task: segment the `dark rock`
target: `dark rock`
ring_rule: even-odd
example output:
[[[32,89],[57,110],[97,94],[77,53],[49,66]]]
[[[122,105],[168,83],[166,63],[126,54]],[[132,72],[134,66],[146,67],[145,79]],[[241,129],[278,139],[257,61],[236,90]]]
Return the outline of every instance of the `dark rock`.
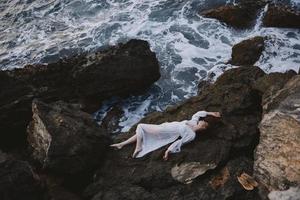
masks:
[[[22,199],[39,200],[43,198],[43,188],[40,180],[38,175],[34,173],[32,168],[28,162],[14,159],[4,154],[0,150],[0,200],[18,200]]]
[[[111,133],[116,133],[114,132],[120,128],[118,124],[119,124],[119,120],[120,120],[124,113],[124,112],[120,106],[114,106],[106,115],[103,119],[101,124],[100,127],[104,129],[108,132]]]
[[[184,146],[179,154],[172,154],[168,161],[162,161],[163,152],[168,147],[164,147],[140,159],[133,159],[130,157],[133,150],[133,146],[126,146],[122,150],[109,152],[108,159],[103,168],[99,169],[95,176],[95,182],[86,188],[85,193],[86,198],[91,198],[101,194],[101,198],[111,193],[109,191],[119,191],[110,199],[122,199],[124,194],[129,187],[133,185],[143,189],[139,189],[139,195],[154,199],[219,199],[238,198],[239,193],[241,198],[249,199],[256,194],[256,191],[249,192],[245,192],[238,183],[235,176],[231,177],[232,183],[227,187],[221,186],[217,189],[209,184],[211,180],[221,168],[230,160],[240,156],[245,156],[251,159],[253,156],[253,152],[259,136],[257,126],[261,118],[261,97],[253,87],[256,80],[265,75],[261,69],[253,66],[248,66],[229,70],[219,77],[215,83],[209,87],[205,88],[200,95],[192,98],[180,105],[174,106],[163,113],[157,112],[150,114],[140,121],[142,123],[158,124],[169,121],[178,121],[189,118],[196,112],[203,109],[210,111],[222,111],[222,121],[217,123],[211,129],[199,134],[193,142]],[[193,162],[199,163],[203,165],[217,165],[216,169],[207,171],[206,173],[195,178],[193,182],[187,185],[181,184],[171,176],[171,169],[181,163],[191,163]],[[236,167],[233,171],[240,167],[244,170],[248,169],[251,170],[253,163],[236,161],[234,165],[229,165]],[[136,132],[134,127],[126,134],[120,135],[116,137],[115,142],[123,140]],[[133,195],[127,199],[134,199]],[[151,191],[151,197],[149,197],[149,191]]]
[[[259,10],[260,9],[265,5],[265,1],[245,0],[241,2],[237,5],[224,5],[217,8],[201,12],[200,14],[206,17],[218,19],[218,20],[227,24],[228,25],[239,29],[248,28],[254,25],[257,14]]]
[[[207,80],[202,80],[204,81],[200,81],[198,85],[198,95],[200,95],[202,91],[211,85],[211,82]]]
[[[265,108],[263,118],[259,126],[260,132],[260,141],[255,152],[255,160],[254,169],[255,175],[261,184],[260,185],[261,194],[263,198],[266,198],[269,192],[279,190],[286,190],[290,187],[299,186],[300,182],[300,148],[299,150],[300,142],[300,112],[299,108],[300,102],[300,76],[296,75],[289,80],[282,89],[273,94],[269,101],[266,101],[264,107]]]
[[[151,194],[152,193],[147,191],[143,188],[135,185],[120,185],[120,186],[113,188],[107,188],[106,192],[100,191],[91,199],[94,200],[124,200],[122,199],[131,200],[138,200],[136,199],[143,200],[156,200],[155,195]]]
[[[277,5],[270,5],[263,19],[263,26],[270,27],[292,28],[300,28],[300,14],[299,10],[296,10],[290,7],[283,6]]]
[[[60,185],[56,185],[56,183],[52,184],[54,185],[48,185],[47,199],[56,200],[81,200],[80,196],[75,194],[74,193],[67,190],[61,186]]]
[[[28,140],[33,152],[33,157],[41,163],[43,167],[49,171],[60,174],[69,174],[69,175],[89,172],[96,167],[99,167],[104,159],[107,149],[109,141],[109,138],[105,131],[99,128],[97,124],[89,114],[85,113],[71,105],[62,102],[58,102],[50,104],[46,104],[35,100],[32,104],[33,120],[28,128]]]
[[[31,102],[34,97],[41,99],[45,102],[53,102],[59,100],[81,104],[84,111],[93,112],[98,109],[102,100],[115,96],[125,96],[131,94],[141,93],[160,77],[159,69],[159,65],[155,55],[150,49],[147,42],[139,40],[130,40],[128,43],[109,48],[108,50],[101,51],[91,54],[85,54],[46,65],[41,65],[27,66],[22,69],[17,69],[10,71],[0,71],[0,127],[1,131],[0,136],[0,144],[3,149],[8,149],[19,146],[25,143],[26,134],[25,133],[26,128],[31,118]]]
[[[17,146],[21,146],[25,144],[26,138],[25,130],[31,116],[31,103],[35,95],[35,93],[31,87],[24,82],[12,77],[7,73],[0,71],[0,112],[1,110],[0,119],[0,145],[1,149],[5,150],[12,145]]]
[[[256,63],[259,59],[264,49],[264,38],[258,36],[253,38],[245,40],[233,46],[232,51],[232,57],[231,61],[230,61],[232,65],[235,65],[239,66],[244,65],[252,65]]]

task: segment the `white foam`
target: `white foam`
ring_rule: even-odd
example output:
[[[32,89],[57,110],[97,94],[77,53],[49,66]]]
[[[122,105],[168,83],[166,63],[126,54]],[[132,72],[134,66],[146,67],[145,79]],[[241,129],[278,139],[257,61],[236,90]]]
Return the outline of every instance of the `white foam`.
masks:
[[[105,45],[112,45],[121,41],[124,42],[132,38],[147,40],[150,44],[152,50],[156,53],[162,69],[162,77],[156,84],[161,90],[151,90],[142,97],[130,98],[124,101],[123,109],[126,113],[119,123],[125,132],[130,126],[139,121],[146,113],[157,110],[161,111],[165,109],[167,105],[176,103],[196,94],[199,79],[204,79],[206,74],[199,72],[215,73],[214,80],[224,71],[235,66],[224,64],[230,59],[232,45],[247,38],[259,35],[264,36],[270,36],[271,39],[267,42],[265,51],[260,59],[256,64],[266,72],[285,71],[291,69],[298,71],[300,60],[300,50],[293,47],[300,42],[300,30],[290,29],[261,28],[261,20],[264,12],[261,13],[254,29],[243,31],[237,31],[225,25],[214,19],[210,19],[199,16],[197,6],[201,7],[206,1],[202,0],[179,1],[161,0],[71,0],[62,1],[58,0],[45,1],[37,0],[23,5],[17,0],[0,4],[0,61],[3,69],[21,67],[29,63],[41,62],[47,56],[56,56],[58,52],[63,52],[72,51],[76,52],[92,50]],[[177,76],[178,72],[188,71],[194,68],[198,69],[196,75],[187,80]],[[235,0],[223,1],[229,3],[235,3]],[[291,32],[293,36],[287,37],[287,32]],[[102,110],[103,116],[109,107]],[[12,17],[4,18],[8,14],[12,14]],[[199,64],[194,60],[200,59]],[[294,0],[297,4],[298,0]]]

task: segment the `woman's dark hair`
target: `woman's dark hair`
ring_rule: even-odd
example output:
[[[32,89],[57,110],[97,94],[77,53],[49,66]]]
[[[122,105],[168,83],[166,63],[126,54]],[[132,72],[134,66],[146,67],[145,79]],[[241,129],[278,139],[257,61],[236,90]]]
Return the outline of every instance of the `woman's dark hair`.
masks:
[[[204,130],[197,131],[203,133],[208,133],[215,130],[215,128],[217,128],[222,122],[221,123],[221,118],[212,116],[210,115],[209,115],[205,117],[199,117],[199,121],[204,121],[208,123],[208,127]],[[204,135],[211,135],[209,134],[199,134],[204,136],[201,137],[207,137]]]
[[[220,118],[218,117],[213,116],[209,115],[205,116],[207,117],[199,117],[199,122],[200,120],[204,121],[208,123],[208,127],[210,127],[210,128],[219,123],[217,122],[220,122]]]

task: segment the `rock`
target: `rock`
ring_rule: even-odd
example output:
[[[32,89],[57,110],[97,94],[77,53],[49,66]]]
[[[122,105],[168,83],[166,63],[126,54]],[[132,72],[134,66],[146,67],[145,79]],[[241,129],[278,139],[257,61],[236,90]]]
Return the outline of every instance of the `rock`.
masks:
[[[296,10],[290,7],[283,6],[277,5],[270,5],[264,17],[263,18],[263,26],[267,27],[271,27],[290,28],[300,28],[300,14],[299,10]]]
[[[0,70],[0,112],[1,110],[0,119],[0,145],[1,149],[6,150],[10,146],[24,146],[26,139],[26,134],[24,134],[27,125],[31,116],[31,103],[35,95],[35,93],[29,85],[10,76],[6,73]]]
[[[225,198],[234,199],[249,199],[254,200],[252,199],[258,200],[260,199],[257,193],[257,190],[249,191],[245,190],[241,184],[238,181],[237,177],[243,173],[252,174],[253,172],[253,160],[249,158],[243,157],[238,157],[231,160],[222,168],[212,175],[209,181],[209,185],[218,196],[210,199],[227,199]]]
[[[88,186],[85,191],[85,198],[90,199],[94,197],[101,191],[102,196],[110,194],[110,191],[118,191],[118,194],[110,199],[121,199],[124,190],[133,185],[145,189],[140,191],[139,196],[147,195],[150,190],[153,199],[225,199],[240,194],[240,198],[251,196],[255,195],[256,191],[246,192],[240,185],[237,180],[236,176],[232,176],[232,166],[236,172],[245,171],[249,174],[251,173],[243,168],[252,169],[253,162],[243,162],[239,161],[235,162],[234,166],[230,165],[230,178],[229,185],[225,190],[221,183],[220,188],[215,191],[216,187],[209,184],[220,168],[236,157],[243,156],[247,156],[251,158],[259,136],[257,126],[261,119],[261,97],[257,90],[253,89],[254,82],[265,75],[263,71],[257,67],[251,66],[246,66],[233,69],[227,71],[220,76],[215,83],[203,90],[201,94],[188,100],[181,104],[168,109],[162,113],[156,112],[150,114],[139,122],[157,124],[170,121],[178,121],[189,118],[196,112],[204,109],[210,111],[222,111],[222,120],[216,123],[211,129],[199,134],[193,142],[185,145],[180,153],[171,155],[169,161],[163,161],[162,156],[167,146],[153,152],[139,159],[132,159],[133,145],[125,146],[121,151],[110,151],[108,156],[109,158],[102,168],[98,170],[95,176],[95,182]],[[187,186],[175,180],[172,176],[172,168],[180,165],[180,163],[195,163],[212,164],[218,167],[214,170],[208,171],[201,175],[196,173],[192,183]],[[126,139],[136,132],[134,126],[127,134],[118,135],[115,139],[116,142]],[[243,170],[237,170],[240,166]]]
[[[101,191],[96,194],[92,199],[93,200],[124,200],[122,199],[131,200],[138,200],[136,199],[145,200],[155,200],[154,195],[147,191],[143,188],[138,186],[132,185],[128,185],[122,186],[120,185],[119,187],[110,189],[104,192]]]
[[[193,182],[193,179],[197,178],[198,176],[202,175],[207,171],[216,168],[216,165],[214,164],[202,164],[199,162],[191,162],[189,163],[182,163],[179,165],[174,166],[171,170],[171,174],[174,179],[180,182],[185,184],[189,184]]]
[[[263,118],[259,126],[260,132],[260,141],[255,152],[255,163],[254,168],[256,177],[261,184],[261,196],[266,197],[270,191],[285,190],[292,186],[300,184],[300,148],[299,150],[300,142],[300,112],[299,108],[300,102],[300,76],[298,75],[293,77],[286,83],[284,87],[273,94],[269,101],[265,102]]]
[[[298,200],[300,195],[300,188],[298,187],[292,187],[287,190],[283,191],[274,191],[270,192],[270,194],[268,196],[269,199],[272,200]]]
[[[200,14],[206,17],[218,19],[220,21],[226,23],[226,24],[235,28],[241,29],[248,28],[254,25],[257,14],[259,10],[260,9],[264,6],[266,2],[263,1],[245,0],[241,2],[237,5],[231,5],[229,4],[221,6],[217,8],[201,12]]]
[[[271,108],[272,110],[273,105],[276,106],[275,102],[273,102],[272,101],[274,96],[279,90],[283,88],[286,83],[294,76],[297,74],[292,70],[289,71],[285,73],[281,73],[275,72],[276,73],[271,73],[257,80],[253,87],[261,93],[262,97],[262,105],[264,109],[265,112],[268,112]],[[269,102],[272,102],[272,104],[269,104]]]
[[[43,167],[49,171],[54,173],[71,175],[78,174],[84,174],[89,172],[95,168],[100,166],[105,157],[109,142],[109,138],[105,131],[99,128],[97,124],[89,114],[85,113],[71,105],[62,102],[58,102],[50,104],[46,104],[39,101],[34,101],[32,104],[33,120],[28,128],[28,141],[32,149],[34,159],[40,162]]]
[[[52,186],[48,185],[49,188],[48,189],[47,198],[53,200],[81,200],[81,198],[77,195],[73,193],[58,185],[54,185]]]
[[[103,119],[101,123],[100,127],[106,130],[107,132],[112,133],[119,132],[121,127],[119,125],[119,121],[124,114],[124,112],[120,106],[113,106],[111,110],[109,110],[105,117]]]
[[[27,161],[16,160],[5,154],[0,151],[0,200],[17,200],[22,199],[39,200],[43,198],[43,190],[41,182],[38,175],[34,171]]]
[[[159,70],[159,65],[155,55],[151,50],[147,42],[139,40],[130,40],[128,43],[109,48],[109,49],[90,54],[85,54],[46,65],[29,65],[24,68],[10,71],[0,71],[0,127],[1,131],[0,136],[0,144],[2,149],[9,149],[20,146],[20,144],[25,145],[26,134],[25,133],[26,127],[31,119],[31,103],[34,98],[38,98],[47,103],[62,100],[68,102],[81,104],[83,110],[90,112],[96,111],[99,107],[102,100],[115,96],[126,96],[130,94],[135,94],[143,92],[154,82],[159,79],[160,75]]]
[[[244,65],[252,65],[256,63],[259,59],[264,49],[264,38],[262,37],[256,36],[258,37],[251,38],[243,41],[233,46],[232,51],[232,58],[230,62],[233,65],[241,66]]]
[[[211,85],[211,82],[207,80],[203,80],[199,82],[198,87],[198,95],[200,95],[203,90]]]

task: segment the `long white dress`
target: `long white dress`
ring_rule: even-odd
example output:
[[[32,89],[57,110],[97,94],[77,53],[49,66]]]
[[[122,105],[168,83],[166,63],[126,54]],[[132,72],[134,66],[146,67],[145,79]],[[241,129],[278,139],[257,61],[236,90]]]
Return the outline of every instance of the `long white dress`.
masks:
[[[200,111],[195,113],[190,120],[177,121],[171,122],[166,122],[158,125],[156,124],[145,124],[141,123],[137,125],[136,132],[137,136],[142,138],[142,150],[138,153],[136,157],[141,157],[157,149],[170,143],[173,143],[167,149],[172,153],[176,153],[181,151],[181,147],[182,145],[191,141],[195,139],[195,133],[189,125],[193,126],[197,125],[198,121],[199,121],[199,117],[203,117],[207,116],[207,111]],[[179,139],[177,138],[182,137]]]

